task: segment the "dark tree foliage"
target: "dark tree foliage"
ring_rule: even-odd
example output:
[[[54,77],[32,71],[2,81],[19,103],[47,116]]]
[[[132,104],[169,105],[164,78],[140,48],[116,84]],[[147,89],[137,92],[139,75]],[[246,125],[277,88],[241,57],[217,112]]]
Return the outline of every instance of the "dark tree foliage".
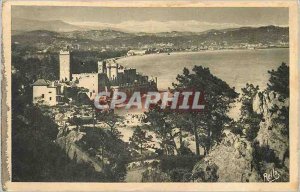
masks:
[[[128,52],[124,50],[125,51],[107,51],[103,52],[95,51],[72,51],[71,54],[71,72],[74,73],[85,73],[98,72],[98,63],[96,62],[106,59],[119,57],[124,55]]]
[[[279,68],[275,71],[275,70],[268,71],[268,72],[270,75],[268,86],[268,90],[274,91],[280,94],[283,98],[284,99],[289,97],[289,67],[285,64],[287,63],[282,63]]]
[[[121,136],[119,131],[117,130],[115,126],[118,121],[119,121],[121,117],[114,113],[115,112],[111,110],[105,111],[97,111],[96,109],[96,116],[97,120],[106,124],[110,128],[110,132],[118,137],[120,137]]]
[[[238,121],[237,124],[238,128],[241,129],[241,135],[245,135],[246,137],[249,141],[253,141],[256,137],[260,127],[259,125],[261,121],[262,115],[258,114],[257,113],[253,111],[253,102],[254,98],[258,92],[259,91],[259,87],[252,84],[251,84],[246,83],[246,87],[242,88],[242,94],[239,100],[241,103],[241,107],[240,112],[241,110],[241,116]]]
[[[192,170],[194,166],[203,156],[200,157],[195,155],[187,155],[173,156],[169,156],[165,155],[160,158],[160,166],[161,170],[165,172],[175,169],[185,169],[191,171],[193,171]]]
[[[26,56],[20,57],[22,56],[13,54],[12,59],[12,65],[14,69],[18,71],[27,78],[30,79],[30,83],[32,83],[38,79],[42,78],[48,80],[55,80],[59,79],[59,63],[58,54],[53,54],[47,53],[49,54],[38,55]]]
[[[289,67],[284,63],[282,63],[278,68],[275,72],[275,70],[269,71],[270,76],[268,86],[268,90],[273,91],[279,93],[279,99],[281,102],[285,102],[289,97]],[[281,131],[284,135],[288,136],[289,134],[289,108],[290,107],[286,106],[280,108],[276,105],[271,111],[274,113],[276,112],[279,114],[277,119],[276,117],[275,122],[276,123],[284,125],[284,127]]]
[[[258,93],[259,89],[259,87],[257,86],[252,85],[254,84],[248,84],[247,82],[246,87],[245,87],[240,90],[242,90],[242,94],[239,100],[241,103],[242,104],[241,109],[241,116],[245,116],[251,114],[249,113],[253,113],[253,109],[252,104],[253,106],[253,100],[257,93]]]
[[[16,112],[23,113],[25,108],[32,102],[32,88],[30,84],[32,82],[26,76],[19,73],[17,73],[12,75],[12,113]]]
[[[273,113],[277,112],[279,115],[278,117],[274,119],[274,122],[278,124],[284,125],[282,129],[281,128],[281,133],[286,136],[289,136],[289,107],[285,107],[279,108],[277,105],[275,106],[271,109],[272,114]]]
[[[93,167],[85,163],[78,164],[75,159],[71,161],[65,153],[54,141],[58,132],[56,124],[50,117],[43,115],[39,108],[32,106],[26,108],[23,113],[14,112],[12,118],[12,180],[15,181],[87,181],[105,181],[104,175],[95,171]]]
[[[179,152],[175,143],[175,139],[178,135],[182,135],[179,131],[174,133],[174,129],[177,127],[178,123],[176,114],[172,111],[165,109],[162,110],[159,104],[156,104],[151,107],[148,112],[145,112],[146,118],[143,120],[146,122],[150,122],[151,124],[150,129],[153,130],[157,137],[161,139],[160,145],[163,154],[170,155],[174,154],[174,150],[176,150],[178,154]]]
[[[126,168],[130,158],[127,146],[120,138],[115,135],[110,133],[110,131],[106,131],[98,128],[93,128],[89,127],[84,130],[86,134],[78,144],[87,151],[89,151],[91,156],[97,156],[100,160],[103,166],[103,173],[108,181],[115,182],[119,182],[124,180],[127,172]]]
[[[217,182],[219,178],[218,174],[218,170],[219,168],[214,162],[213,164],[205,166],[199,167],[197,171],[192,174],[191,180],[198,182]]]
[[[68,104],[70,98],[74,102],[69,104],[74,104],[79,106],[84,105],[91,105],[92,103],[92,101],[91,101],[86,93],[88,92],[88,89],[80,87],[66,87],[64,90],[64,98],[69,98],[65,100]]]
[[[144,150],[146,150],[149,146],[150,148],[149,142],[153,141],[152,140],[152,136],[146,134],[146,131],[143,131],[140,127],[136,127],[133,133],[132,137],[129,138],[130,144],[136,149],[140,151],[141,155],[142,155]]]
[[[177,169],[173,169],[168,172],[168,175],[170,175],[170,178],[172,182],[190,182],[192,174],[190,170],[186,169],[179,169],[175,168]]]
[[[272,149],[267,145],[259,145],[259,143],[255,142],[253,144],[253,154],[254,160],[253,165],[260,175],[261,175],[262,179],[264,175],[267,171],[268,173],[269,168],[268,164],[271,164],[273,168],[274,167],[278,167],[276,168],[281,169],[283,168],[283,164],[281,158],[280,160],[273,149]],[[288,177],[289,176],[281,175],[280,179],[277,181],[285,181]]]

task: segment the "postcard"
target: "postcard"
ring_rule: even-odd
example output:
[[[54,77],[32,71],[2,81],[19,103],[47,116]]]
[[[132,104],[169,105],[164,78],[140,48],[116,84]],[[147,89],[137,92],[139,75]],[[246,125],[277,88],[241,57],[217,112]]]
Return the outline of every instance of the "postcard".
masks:
[[[4,191],[295,191],[299,190],[299,141],[299,66],[298,5],[297,1],[109,1],[19,1],[9,0],[3,2],[2,27],[2,149],[2,187]]]

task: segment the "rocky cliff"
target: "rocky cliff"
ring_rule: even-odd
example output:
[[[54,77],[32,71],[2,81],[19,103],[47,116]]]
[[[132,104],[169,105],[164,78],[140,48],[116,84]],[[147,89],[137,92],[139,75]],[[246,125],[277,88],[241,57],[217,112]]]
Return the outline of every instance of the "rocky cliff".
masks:
[[[224,130],[224,137],[222,141],[212,149],[210,153],[201,161],[195,165],[193,172],[193,180],[197,182],[216,182],[214,181],[223,182],[252,182],[258,180],[258,175],[255,169],[253,169],[252,162],[252,153],[253,151],[251,143],[244,138],[238,135],[234,134],[228,130]]]
[[[83,162],[91,164],[94,167],[95,171],[99,171],[98,172],[102,171],[102,167],[101,163],[94,158],[92,157],[84,150],[78,145],[77,146],[76,142],[80,141],[85,134],[85,133],[74,130],[73,130],[66,134],[63,134],[61,130],[59,134],[58,133],[58,137],[56,140],[60,147],[65,150],[70,159],[76,159],[77,162]]]
[[[262,119],[258,133],[254,143],[255,150],[254,157],[257,161],[258,165],[257,166],[262,175],[264,180],[264,174],[272,172],[273,170],[277,170],[281,176],[279,179],[282,181],[288,181],[289,159],[289,150],[288,123],[283,123],[282,119],[288,118],[289,98],[282,98],[278,93],[271,91],[272,92],[266,91],[257,94],[253,101],[253,110],[257,113],[262,115]],[[287,110],[287,114],[283,113]]]
[[[260,146],[267,145],[274,151],[277,157],[282,161],[284,157],[284,153],[288,150],[289,144],[288,139],[288,135],[282,134],[283,130],[288,128],[283,124],[277,123],[275,119],[280,118],[281,115],[280,110],[284,107],[289,107],[289,99],[281,100],[280,95],[274,92],[265,92],[263,93],[258,93],[255,98],[253,102],[253,110],[257,113],[262,114],[263,118],[260,124],[260,128],[256,140]]]
[[[235,134],[228,129],[223,132],[223,138],[220,143],[213,147],[209,154],[202,160],[196,164],[193,170],[193,181],[200,182],[252,182],[263,181],[267,182],[274,181],[288,181],[289,177],[289,150],[288,127],[288,112],[289,100],[272,91],[266,91],[257,93],[253,100],[253,111],[261,115],[261,121],[259,125],[259,130],[256,137],[253,141],[249,141],[243,136]]]

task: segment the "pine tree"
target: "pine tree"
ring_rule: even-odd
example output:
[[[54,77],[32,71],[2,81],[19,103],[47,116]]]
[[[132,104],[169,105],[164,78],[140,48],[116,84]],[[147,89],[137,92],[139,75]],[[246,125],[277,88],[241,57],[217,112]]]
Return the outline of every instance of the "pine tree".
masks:
[[[204,96],[205,108],[203,112],[192,112],[184,114],[183,120],[187,122],[187,127],[195,137],[196,147],[196,154],[200,156],[199,145],[200,145],[199,132],[205,140],[203,146],[205,150],[205,153],[208,153],[212,145],[220,139],[221,133],[224,127],[232,122],[232,119],[227,115],[229,111],[231,103],[234,103],[238,95],[233,88],[232,88],[224,81],[218,78],[211,73],[209,69],[201,66],[194,66],[191,73],[187,68],[184,68],[182,75],[178,75],[176,79],[178,83],[173,83],[175,90],[179,89],[191,90],[204,92]]]
[[[268,86],[268,90],[277,92],[278,93],[285,98],[282,99],[288,98],[289,96],[289,67],[285,64],[287,63],[282,63],[280,67],[275,71],[275,70],[268,71],[268,72],[270,75]]]
[[[246,137],[249,141],[253,141],[254,139],[257,135],[259,129],[259,125],[261,121],[261,115],[253,111],[253,100],[259,90],[259,87],[252,84],[251,84],[246,83],[246,87],[242,88],[242,94],[239,100],[240,101],[242,105],[240,110],[241,112],[241,116],[237,123],[239,125],[237,126],[241,128],[241,134],[246,136]]]
[[[149,144],[148,143],[152,141],[152,137],[151,135],[147,136],[146,131],[144,131],[138,126],[134,131],[132,136],[129,140],[131,145],[132,143],[133,147],[139,150],[142,156],[144,150],[146,150],[149,146]]]

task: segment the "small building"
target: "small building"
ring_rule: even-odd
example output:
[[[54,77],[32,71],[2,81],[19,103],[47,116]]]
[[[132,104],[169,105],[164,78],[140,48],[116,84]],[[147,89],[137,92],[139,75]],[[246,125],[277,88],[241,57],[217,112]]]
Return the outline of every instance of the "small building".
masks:
[[[38,79],[37,81],[32,84],[33,90],[33,103],[36,104],[46,105],[50,106],[54,106],[59,102],[62,100],[61,90],[61,86],[58,84],[54,82],[47,81],[43,79]]]
[[[145,55],[146,54],[146,50],[130,50],[127,52],[127,56],[141,55]]]

